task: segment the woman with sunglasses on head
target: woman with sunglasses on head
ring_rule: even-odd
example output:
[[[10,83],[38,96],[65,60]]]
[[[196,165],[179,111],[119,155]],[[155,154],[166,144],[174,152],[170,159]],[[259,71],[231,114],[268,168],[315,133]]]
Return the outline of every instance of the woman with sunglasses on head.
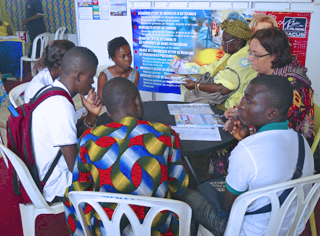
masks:
[[[204,97],[209,96],[214,93],[221,93],[221,95],[227,95],[226,100],[222,103],[215,101],[213,98],[207,102],[214,104],[219,108],[225,110],[233,107],[240,103],[242,96],[243,98],[244,90],[247,85],[257,74],[251,67],[248,57],[248,47],[247,42],[251,36],[251,31],[245,19],[236,12],[232,12],[221,25],[221,29],[223,30],[221,45],[225,54],[216,64],[210,76],[214,78],[213,83],[207,83],[195,82],[188,79],[184,85],[188,90],[185,94],[185,101],[190,101],[191,103],[192,96],[202,96]]]
[[[314,137],[313,130],[314,118],[313,90],[311,87],[311,82],[306,74],[307,68],[303,66],[297,61],[297,57],[291,54],[289,40],[285,32],[279,28],[273,27],[271,28],[258,30],[253,35],[250,43],[249,58],[252,68],[260,74],[287,76],[293,87],[294,93],[294,98],[293,103],[288,111],[287,118],[289,121],[289,127],[299,131],[306,138],[310,145],[312,144]],[[231,122],[230,126],[225,128],[233,133],[234,122]],[[225,115],[230,119],[232,116]]]

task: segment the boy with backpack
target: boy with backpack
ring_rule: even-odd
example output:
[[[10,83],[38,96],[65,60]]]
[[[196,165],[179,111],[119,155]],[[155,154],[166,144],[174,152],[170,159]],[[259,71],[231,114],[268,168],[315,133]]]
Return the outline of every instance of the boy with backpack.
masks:
[[[82,120],[77,123],[76,112],[73,104],[64,96],[52,96],[43,101],[37,106],[32,114],[32,143],[35,159],[40,180],[44,178],[60,149],[62,154],[46,183],[43,189],[43,195],[48,202],[54,202],[61,201],[66,188],[71,184],[73,168],[78,151],[77,148],[77,137],[89,128],[93,127],[102,105],[101,101],[93,90],[91,84],[94,82],[93,77],[96,73],[98,62],[96,55],[88,49],[83,47],[74,47],[67,52],[63,57],[61,66],[62,70],[60,78],[53,83],[52,86],[61,88],[68,93],[71,98],[79,93],[84,106],[88,111],[88,115]],[[86,100],[83,96],[88,94]],[[44,89],[45,90],[50,88],[50,86]]]

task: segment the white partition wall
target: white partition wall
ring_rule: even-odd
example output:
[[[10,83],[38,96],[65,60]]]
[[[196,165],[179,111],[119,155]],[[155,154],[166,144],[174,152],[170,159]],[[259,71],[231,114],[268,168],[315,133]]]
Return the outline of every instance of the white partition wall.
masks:
[[[97,56],[99,60],[99,65],[111,65],[114,63],[108,58],[107,47],[107,42],[115,37],[122,36],[126,38],[132,48],[132,34],[130,9],[144,8],[145,9],[155,8],[164,9],[228,9],[241,10],[247,9],[258,10],[293,11],[303,12],[304,11],[312,12],[307,50],[306,65],[308,69],[308,75],[312,82],[312,86],[314,90],[314,101],[320,105],[320,82],[318,79],[318,69],[320,65],[319,59],[320,51],[320,43],[319,45],[320,31],[318,30],[320,19],[320,0],[314,0],[314,3],[309,0],[269,0],[247,1],[243,0],[225,1],[205,1],[201,0],[185,1],[180,0],[170,1],[161,0],[155,1],[137,0],[127,2],[127,16],[110,16],[108,20],[83,20],[79,19],[77,8],[75,7],[76,13],[78,45],[90,48]],[[180,100],[181,96],[177,94],[168,94],[156,93],[153,97],[151,92],[141,91],[142,100]],[[75,5],[77,7],[78,0],[75,0]]]

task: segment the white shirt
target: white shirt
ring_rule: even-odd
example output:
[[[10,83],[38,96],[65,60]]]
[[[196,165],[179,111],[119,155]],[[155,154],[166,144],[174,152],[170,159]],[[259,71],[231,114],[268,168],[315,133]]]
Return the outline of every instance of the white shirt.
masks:
[[[228,190],[234,191],[243,192],[256,189],[270,185],[291,180],[297,164],[299,142],[297,134],[293,129],[286,130],[269,130],[257,133],[246,138],[240,142],[238,144],[231,153],[229,160],[229,165],[228,174],[226,178],[227,186]],[[270,213],[265,213],[245,216],[240,235],[263,235],[266,229]],[[305,158],[302,178],[313,174],[314,167],[312,151],[304,138],[305,150]],[[266,198],[255,201],[248,209],[248,211],[254,211],[270,203]],[[291,214],[289,210],[279,235],[284,235],[287,231]],[[298,236],[303,230],[305,225],[300,225],[298,229]]]
[[[24,94],[24,97],[25,103],[28,103],[34,96],[39,90],[40,89],[45,86],[50,85],[53,83],[53,79],[48,69],[49,68],[43,68],[38,74],[34,76],[28,85]]]
[[[32,135],[35,158],[40,178],[41,181],[46,174],[58,152],[61,146],[68,145],[72,145],[77,143],[77,131],[76,126],[77,120],[75,111],[73,106],[64,96],[52,96],[41,103],[33,112],[32,127]],[[69,170],[63,155],[62,155],[58,163],[47,182],[43,190],[43,195],[48,202],[51,202],[55,196],[63,196],[67,187],[71,185],[72,178],[72,174]],[[58,79],[51,85],[62,88],[67,91],[67,89]]]

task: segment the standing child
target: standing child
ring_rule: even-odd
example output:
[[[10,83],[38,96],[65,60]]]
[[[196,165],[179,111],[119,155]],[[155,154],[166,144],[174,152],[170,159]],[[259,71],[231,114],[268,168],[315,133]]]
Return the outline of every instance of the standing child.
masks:
[[[115,77],[122,77],[127,79],[134,83],[137,87],[138,86],[140,75],[138,71],[131,67],[132,60],[132,56],[130,47],[128,43],[125,38],[121,37],[117,37],[108,42],[108,50],[109,58],[116,64],[107,68],[101,72],[98,78],[98,96],[102,99],[102,90],[104,86],[107,82]]]

